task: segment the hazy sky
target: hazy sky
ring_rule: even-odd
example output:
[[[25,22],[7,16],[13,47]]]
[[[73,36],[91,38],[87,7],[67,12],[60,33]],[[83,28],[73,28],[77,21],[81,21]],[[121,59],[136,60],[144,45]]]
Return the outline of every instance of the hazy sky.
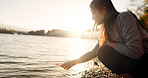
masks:
[[[47,30],[55,28],[58,29],[72,30],[76,30],[87,29],[92,28],[94,22],[92,19],[92,17],[89,6],[92,0],[0,0],[0,23],[7,24],[11,25],[25,28],[38,29],[43,29]],[[126,11],[127,8],[130,0],[112,0],[116,8],[119,12]]]

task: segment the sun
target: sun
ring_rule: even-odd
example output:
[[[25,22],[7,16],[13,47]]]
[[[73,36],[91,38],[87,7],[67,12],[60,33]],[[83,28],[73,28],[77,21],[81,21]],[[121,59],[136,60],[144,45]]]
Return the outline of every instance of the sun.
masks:
[[[73,10],[68,11],[66,10],[62,15],[62,17],[60,17],[61,21],[60,23],[62,26],[61,25],[62,29],[67,30],[73,31],[84,30],[92,28],[93,26],[94,21],[92,20],[92,16],[89,8],[87,11],[81,11],[81,9],[77,9],[76,11],[75,9]]]

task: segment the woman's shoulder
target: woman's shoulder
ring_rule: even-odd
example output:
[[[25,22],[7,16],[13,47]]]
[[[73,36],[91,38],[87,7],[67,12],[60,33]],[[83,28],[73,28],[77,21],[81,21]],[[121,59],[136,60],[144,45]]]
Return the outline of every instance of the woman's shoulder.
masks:
[[[121,13],[117,16],[116,25],[119,29],[125,29],[130,27],[133,26],[133,25],[136,26],[136,18],[132,15],[132,13],[129,12],[123,12]],[[134,24],[135,24],[135,25]]]
[[[117,17],[117,19],[121,19],[120,20],[124,18],[128,18],[126,19],[130,18],[134,18],[133,15],[129,12],[121,12]]]
[[[136,21],[136,19],[133,15],[132,13],[128,12],[124,12],[120,13],[117,17],[117,20],[116,20],[118,24],[123,24],[123,22],[126,23],[124,22],[132,23]]]

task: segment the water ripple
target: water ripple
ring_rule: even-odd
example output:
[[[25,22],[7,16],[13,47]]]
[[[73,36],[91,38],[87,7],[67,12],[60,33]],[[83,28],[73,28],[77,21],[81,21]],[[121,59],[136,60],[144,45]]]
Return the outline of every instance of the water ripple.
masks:
[[[30,59],[30,57],[24,56],[16,56],[4,55],[0,55],[0,57],[4,57],[11,58],[26,58]]]
[[[0,64],[22,64],[24,62],[20,62],[8,61],[2,61],[4,62],[0,62]]]
[[[45,69],[26,69],[22,71],[33,72],[46,72],[51,71],[53,70]]]
[[[44,78],[42,76],[36,75],[11,75],[13,76],[2,77],[5,78]]]

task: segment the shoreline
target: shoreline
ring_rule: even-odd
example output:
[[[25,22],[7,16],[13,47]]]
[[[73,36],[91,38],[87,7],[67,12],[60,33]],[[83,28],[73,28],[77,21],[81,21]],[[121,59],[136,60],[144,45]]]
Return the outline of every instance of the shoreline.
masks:
[[[93,58],[94,64],[93,68],[92,68],[89,70],[84,70],[86,71],[82,74],[81,78],[120,78],[119,75],[118,75],[114,73],[106,67],[104,67],[106,66],[99,61],[100,60],[94,59]]]

